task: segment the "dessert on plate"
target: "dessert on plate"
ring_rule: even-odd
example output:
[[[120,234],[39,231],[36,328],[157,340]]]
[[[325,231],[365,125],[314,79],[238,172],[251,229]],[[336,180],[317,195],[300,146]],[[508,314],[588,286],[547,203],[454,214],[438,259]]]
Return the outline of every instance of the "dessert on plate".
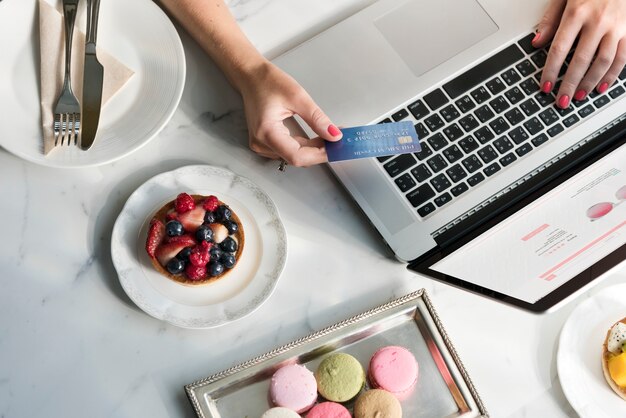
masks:
[[[626,400],[626,318],[624,318],[613,325],[608,331],[603,345],[602,364],[604,375],[606,380],[612,389],[621,397]]]
[[[173,200],[167,203],[156,212],[151,221],[145,247],[155,269],[170,279],[184,285],[191,286],[203,285],[213,282],[227,275],[236,265],[242,253],[245,239],[244,230],[239,218],[226,203],[222,202],[215,196],[190,195],[182,192]]]

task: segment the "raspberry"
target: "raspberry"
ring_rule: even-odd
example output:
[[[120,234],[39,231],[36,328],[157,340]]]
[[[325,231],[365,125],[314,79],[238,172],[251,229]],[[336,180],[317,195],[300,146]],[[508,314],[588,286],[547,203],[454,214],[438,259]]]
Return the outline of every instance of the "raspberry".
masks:
[[[177,220],[178,220],[178,215],[176,211],[172,210],[169,210],[165,217],[166,219],[166,221]]]
[[[216,196],[212,195],[211,195],[203,202],[203,206],[206,211],[212,212],[216,210],[219,205],[219,201]]]
[[[177,197],[175,201],[175,207],[176,211],[180,214],[187,212],[195,208],[195,203],[193,199],[189,194],[185,193],[180,193]]]
[[[186,268],[185,267],[185,272],[187,276],[190,280],[199,280],[203,279],[206,275],[206,267],[204,266],[196,266],[192,264],[188,264]]]
[[[210,258],[209,251],[211,244],[205,241],[204,240],[201,244],[197,245],[193,248],[189,257],[190,264],[199,267],[205,267],[208,262],[209,262]]]

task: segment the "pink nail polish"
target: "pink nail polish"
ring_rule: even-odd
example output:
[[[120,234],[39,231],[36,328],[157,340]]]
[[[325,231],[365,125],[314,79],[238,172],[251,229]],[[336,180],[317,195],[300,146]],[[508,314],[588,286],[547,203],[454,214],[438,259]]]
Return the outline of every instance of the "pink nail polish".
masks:
[[[570,99],[568,95],[563,95],[559,98],[558,103],[559,107],[563,108],[561,109],[566,109],[569,105]]]
[[[541,37],[541,33],[539,32],[538,31],[532,40],[531,43],[532,44],[534,45],[537,41],[538,42]]]
[[[577,102],[578,101],[584,100],[587,95],[587,92],[584,90],[580,89],[575,93],[574,98]]]
[[[334,137],[341,135],[341,131],[334,125],[332,124],[328,126],[328,132]]]
[[[542,87],[542,92],[544,93],[548,93],[552,91],[553,86],[552,82],[548,81],[545,81]]]
[[[609,86],[607,82],[604,82],[598,86],[597,91],[602,94],[603,93],[605,93]]]

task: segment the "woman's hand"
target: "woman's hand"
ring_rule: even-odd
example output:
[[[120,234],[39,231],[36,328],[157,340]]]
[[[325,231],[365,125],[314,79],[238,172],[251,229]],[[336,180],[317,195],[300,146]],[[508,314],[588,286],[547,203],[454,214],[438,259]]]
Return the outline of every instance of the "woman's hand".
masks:
[[[340,131],[316,104],[306,91],[290,76],[271,63],[264,61],[245,81],[238,83],[243,98],[249,134],[250,148],[257,153],[265,157],[275,159],[282,158],[292,166],[303,167],[328,162],[323,140],[338,141],[342,135]],[[292,136],[283,121],[298,114],[319,137],[309,139],[299,136]]]
[[[546,93],[552,91],[557,79],[560,69],[577,38],[578,42],[574,53],[557,94],[557,105],[562,108],[568,107],[571,100],[582,100],[595,88],[600,93],[604,93],[615,81],[626,63],[626,0],[551,0],[549,7],[539,25],[533,45],[539,49],[552,41],[541,79],[541,90]]]

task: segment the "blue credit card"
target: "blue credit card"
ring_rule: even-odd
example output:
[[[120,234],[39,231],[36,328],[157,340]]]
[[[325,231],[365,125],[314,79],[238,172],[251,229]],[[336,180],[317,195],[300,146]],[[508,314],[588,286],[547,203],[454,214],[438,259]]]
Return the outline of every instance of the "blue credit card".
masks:
[[[421,148],[413,123],[409,121],[402,121],[400,122],[388,123],[366,126],[346,128],[341,129],[343,136],[341,140],[336,142],[325,141],[326,151],[330,162],[363,158],[377,157],[408,153],[419,152]]]

